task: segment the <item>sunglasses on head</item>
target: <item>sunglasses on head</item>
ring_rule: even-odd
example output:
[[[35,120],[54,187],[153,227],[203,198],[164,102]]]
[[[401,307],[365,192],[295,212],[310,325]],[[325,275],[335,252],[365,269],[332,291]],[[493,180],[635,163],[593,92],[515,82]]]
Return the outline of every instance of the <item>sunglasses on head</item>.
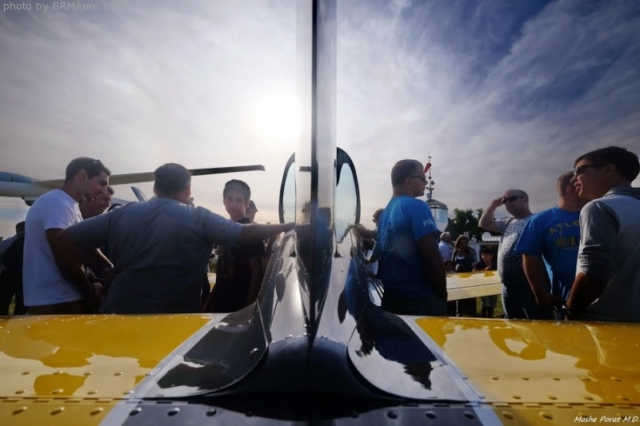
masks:
[[[513,195],[514,196],[507,197],[503,197],[502,202],[502,204],[504,204],[508,202],[512,202],[520,198],[524,198],[523,196]]]

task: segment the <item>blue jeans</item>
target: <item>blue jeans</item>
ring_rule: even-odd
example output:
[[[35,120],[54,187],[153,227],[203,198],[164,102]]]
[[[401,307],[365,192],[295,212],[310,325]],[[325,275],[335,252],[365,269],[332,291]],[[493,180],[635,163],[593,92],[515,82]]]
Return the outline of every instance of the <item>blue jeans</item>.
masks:
[[[506,319],[523,319],[552,320],[555,318],[552,310],[538,305],[532,290],[528,283],[518,283],[507,286],[503,284],[502,295],[503,308]]]

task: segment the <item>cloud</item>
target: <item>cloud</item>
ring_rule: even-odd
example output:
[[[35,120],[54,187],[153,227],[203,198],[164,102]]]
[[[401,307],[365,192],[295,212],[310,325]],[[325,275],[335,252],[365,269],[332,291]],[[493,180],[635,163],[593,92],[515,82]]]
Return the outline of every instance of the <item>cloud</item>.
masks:
[[[588,150],[610,145],[625,146],[638,152],[640,147],[637,136],[640,125],[640,82],[638,78],[640,50],[640,20],[631,2],[600,2],[556,1],[537,7],[514,5],[508,2],[487,1],[470,6],[461,2],[415,2],[400,25],[394,8],[363,12],[360,5],[346,10],[340,22],[339,79],[339,142],[352,156],[361,176],[364,218],[390,198],[389,172],[396,160],[415,157],[425,162],[428,155],[433,156],[433,171],[436,184],[435,198],[453,207],[482,207],[510,187],[520,187],[530,192],[533,209],[539,211],[556,203],[554,183],[558,175],[572,168],[574,158]]]
[[[486,1],[377,1],[338,2],[337,141],[354,159],[360,184],[365,224],[374,210],[385,205],[391,194],[389,176],[392,165],[401,158],[432,159],[436,189],[434,197],[453,208],[482,207],[509,187],[519,187],[529,192],[533,209],[539,211],[555,204],[554,180],[584,151],[608,145],[621,145],[639,152],[640,92],[640,19],[635,2],[566,0],[534,2]],[[60,178],[69,160],[82,154],[102,159],[116,174],[151,171],[164,162],[177,162],[192,168],[264,163],[268,171],[233,175],[250,183],[259,211],[257,221],[277,220],[277,200],[283,167],[296,146],[293,137],[281,137],[265,130],[264,123],[292,118],[282,100],[296,94],[296,4],[286,0],[216,1],[199,0],[182,3],[166,1],[123,2],[122,10],[88,11],[7,12],[0,15],[0,71],[0,139],[2,146],[0,169],[43,179]],[[224,182],[232,176],[194,177],[193,189],[196,202],[224,215],[220,201]],[[15,219],[26,211],[21,200],[0,199],[0,210],[13,211],[11,218],[0,220],[0,236],[10,232]],[[133,199],[127,186],[116,188],[118,197]],[[139,186],[150,196],[150,183]],[[266,111],[258,121],[255,111]]]
[[[0,170],[14,172],[40,179],[60,178],[71,158],[83,155],[99,158],[116,174],[152,171],[165,162],[177,162],[191,168],[260,164],[266,165],[266,172],[195,178],[192,186],[196,201],[220,213],[223,184],[230,178],[245,179],[252,186],[256,202],[262,206],[260,220],[276,220],[278,190],[283,166],[293,150],[293,140],[286,140],[257,127],[254,106],[258,101],[269,114],[277,114],[283,94],[295,96],[296,48],[294,5],[284,1],[194,2],[178,5],[171,2],[126,2],[123,11],[54,11],[8,12],[0,15],[0,55],[11,60],[0,62],[0,139],[2,143]],[[133,199],[128,187],[115,188],[125,198]],[[144,192],[151,193],[151,185],[142,185]],[[22,201],[5,201],[14,206]],[[6,223],[1,232],[11,228]]]

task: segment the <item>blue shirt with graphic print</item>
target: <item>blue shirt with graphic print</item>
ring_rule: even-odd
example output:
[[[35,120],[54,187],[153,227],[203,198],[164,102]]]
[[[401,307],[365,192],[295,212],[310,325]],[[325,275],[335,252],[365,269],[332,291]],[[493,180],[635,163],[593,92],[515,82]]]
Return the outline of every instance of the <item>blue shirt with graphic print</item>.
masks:
[[[378,273],[384,285],[385,293],[396,297],[419,298],[435,296],[436,292],[424,273],[423,262],[417,243],[424,236],[438,231],[430,209],[425,202],[408,196],[402,195],[391,199],[380,217],[378,232],[381,254]]]
[[[568,299],[576,274],[576,268],[580,237],[580,224],[579,219],[580,213],[563,210],[557,206],[534,215],[528,221],[516,246],[515,250],[521,254],[536,255],[541,255],[551,268],[552,284],[551,292],[564,300]]]

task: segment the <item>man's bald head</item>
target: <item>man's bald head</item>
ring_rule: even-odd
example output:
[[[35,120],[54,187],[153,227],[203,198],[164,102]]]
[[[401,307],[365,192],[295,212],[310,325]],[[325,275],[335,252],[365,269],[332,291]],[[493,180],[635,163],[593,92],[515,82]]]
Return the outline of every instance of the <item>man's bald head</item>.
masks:
[[[518,189],[510,189],[506,191],[504,196],[507,197],[515,196],[524,197],[522,198],[528,201],[529,198],[528,195],[525,191]]]
[[[503,199],[503,202],[507,212],[513,216],[518,219],[526,217],[531,214],[528,204],[529,200],[528,194],[524,191],[519,189],[510,189],[505,192]]]

